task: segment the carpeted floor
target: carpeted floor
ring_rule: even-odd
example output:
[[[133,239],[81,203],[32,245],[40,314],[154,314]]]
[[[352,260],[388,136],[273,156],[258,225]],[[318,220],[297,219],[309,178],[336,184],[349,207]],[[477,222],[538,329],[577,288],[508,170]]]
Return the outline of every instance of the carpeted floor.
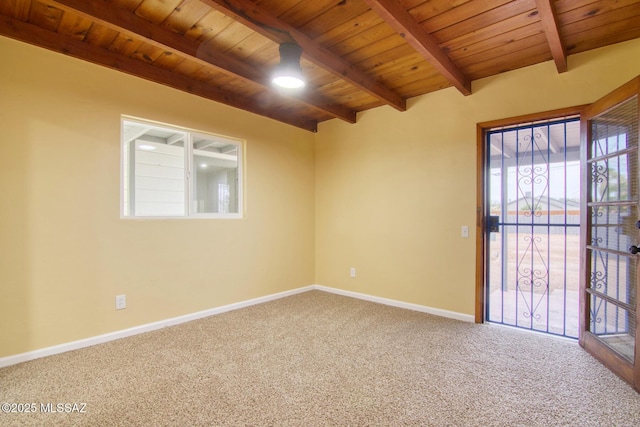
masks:
[[[640,426],[640,395],[578,347],[576,343],[488,325],[471,324],[317,291],[311,291],[271,302],[108,343],[0,369],[0,403],[36,403],[36,413],[0,413],[0,425],[157,426],[621,426]],[[64,412],[42,413],[41,403],[52,403],[51,408]]]

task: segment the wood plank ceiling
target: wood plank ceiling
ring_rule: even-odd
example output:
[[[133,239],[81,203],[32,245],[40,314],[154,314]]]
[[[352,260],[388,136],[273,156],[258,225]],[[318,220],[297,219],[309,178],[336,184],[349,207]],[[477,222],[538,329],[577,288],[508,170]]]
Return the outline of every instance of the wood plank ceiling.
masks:
[[[473,96],[471,81],[549,60],[554,60],[558,72],[568,71],[566,56],[640,37],[640,0],[245,0],[1,0],[0,5],[0,35],[12,38],[128,73],[311,131],[316,131],[319,122],[335,118],[354,123],[359,112],[385,104],[403,112],[408,98],[453,86],[464,96]],[[303,90],[286,92],[273,88],[269,75],[279,61],[279,44],[294,41],[303,49],[301,64],[308,83]]]

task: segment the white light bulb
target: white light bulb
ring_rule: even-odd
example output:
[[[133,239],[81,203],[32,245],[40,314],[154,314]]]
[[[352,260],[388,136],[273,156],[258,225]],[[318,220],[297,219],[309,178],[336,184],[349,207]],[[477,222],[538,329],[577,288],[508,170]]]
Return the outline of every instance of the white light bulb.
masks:
[[[290,76],[278,76],[273,79],[273,83],[281,87],[294,89],[303,87],[305,84],[303,80],[299,78]]]

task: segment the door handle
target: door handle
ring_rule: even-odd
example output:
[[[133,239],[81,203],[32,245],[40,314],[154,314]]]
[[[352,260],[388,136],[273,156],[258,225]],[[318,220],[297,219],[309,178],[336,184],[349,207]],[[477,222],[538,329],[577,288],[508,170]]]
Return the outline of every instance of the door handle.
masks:
[[[488,217],[488,231],[491,232],[498,232],[500,231],[499,226],[499,221],[500,217],[498,216],[493,216],[493,215]]]
[[[637,245],[634,245],[630,246],[629,249],[628,249],[630,253],[635,255],[636,254],[640,253],[640,247],[636,246]]]

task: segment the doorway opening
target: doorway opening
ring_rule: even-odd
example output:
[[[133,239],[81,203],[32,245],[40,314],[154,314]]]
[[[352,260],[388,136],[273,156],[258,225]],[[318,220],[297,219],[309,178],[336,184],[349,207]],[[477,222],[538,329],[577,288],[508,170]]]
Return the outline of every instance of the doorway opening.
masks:
[[[522,121],[516,124],[484,128],[484,216],[487,220],[484,253],[484,317],[486,321],[577,339],[579,334],[580,232],[581,187],[580,120],[578,114],[535,121]]]

